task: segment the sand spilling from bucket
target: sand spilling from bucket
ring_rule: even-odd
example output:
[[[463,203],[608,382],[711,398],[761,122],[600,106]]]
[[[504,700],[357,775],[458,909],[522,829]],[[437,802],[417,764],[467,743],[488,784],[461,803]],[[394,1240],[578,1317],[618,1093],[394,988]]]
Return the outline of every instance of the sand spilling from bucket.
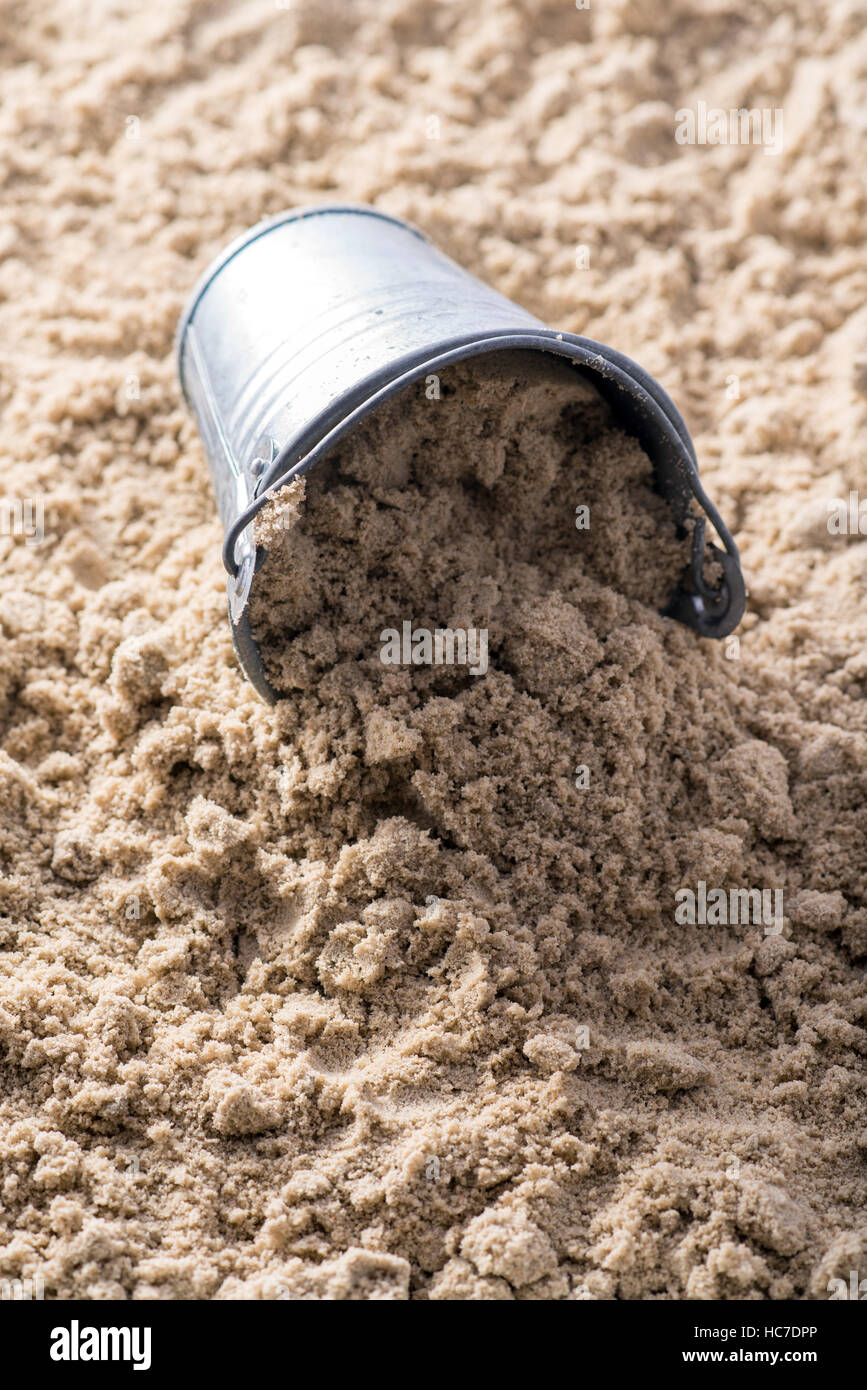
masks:
[[[863,121],[867,42],[858,6],[670,4],[429,3],[251,4],[64,8],[62,26],[26,2],[6,22],[0,134],[0,435],[5,495],[45,508],[0,533],[0,1277],[43,1277],[47,1297],[827,1297],[830,1278],[867,1277],[865,1046],[867,719],[867,546],[826,526],[829,499],[867,492],[866,404],[852,371],[865,337]],[[172,332],[195,275],[256,217],[326,197],[370,202],[416,221],[458,259],[547,322],[612,343],[655,373],[686,412],[709,491],[734,527],[750,581],[750,611],[731,653],[657,617],[643,569],[604,576],[590,606],[544,592],[539,622],[504,640],[487,674],[440,689],[426,669],[392,671],[392,689],[311,657],[314,681],[269,711],[239,676],[229,640],[220,530],[200,445],[173,381]],[[697,103],[784,108],[785,152],[677,144],[675,113]],[[702,881],[711,889],[783,889],[783,929],[674,922],[675,892]],[[587,553],[569,578],[574,593],[592,582]]]
[[[371,683],[377,702],[383,689],[419,703],[464,689],[471,668],[518,675],[527,659],[539,666],[544,687],[570,710],[581,699],[567,688],[590,670],[612,624],[629,625],[643,608],[664,608],[689,563],[691,530],[679,541],[668,505],[654,490],[651,465],[636,442],[617,429],[605,404],[577,370],[550,355],[510,352],[484,357],[424,378],[382,406],[307,478],[280,490],[256,524],[256,536],[268,556],[251,589],[251,626],[274,688],[284,693],[309,692],[338,667]],[[405,623],[413,633],[464,632],[464,662],[452,640],[445,658],[418,638],[412,670],[396,676],[394,664],[406,665]],[[611,612],[612,592],[632,601]],[[384,632],[400,634],[401,652],[396,649]]]

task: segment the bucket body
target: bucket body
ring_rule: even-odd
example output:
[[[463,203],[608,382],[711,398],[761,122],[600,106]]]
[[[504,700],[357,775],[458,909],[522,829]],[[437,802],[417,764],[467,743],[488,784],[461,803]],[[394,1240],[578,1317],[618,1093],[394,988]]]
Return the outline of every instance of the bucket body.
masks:
[[[691,573],[664,611],[706,636],[723,637],[733,630],[743,613],[745,591],[735,544],[700,483],[694,450],[684,422],[668,395],[637,363],[592,340],[554,330],[462,269],[413,227],[368,207],[326,206],[280,214],[254,227],[227,247],[199,281],[180,320],[177,338],[178,370],[185,398],[197,417],[225,533],[224,560],[229,576],[229,613],[236,650],[246,675],[267,701],[275,700],[249,627],[246,606],[258,559],[249,523],[277,488],[315,466],[362,418],[393,393],[432,372],[475,355],[510,349],[534,349],[570,359],[608,401],[619,426],[637,438],[653,463],[656,484],[681,524],[695,502],[703,515],[694,527]],[[719,587],[711,590],[702,578],[706,521],[710,521],[723,545],[709,547],[723,574]]]

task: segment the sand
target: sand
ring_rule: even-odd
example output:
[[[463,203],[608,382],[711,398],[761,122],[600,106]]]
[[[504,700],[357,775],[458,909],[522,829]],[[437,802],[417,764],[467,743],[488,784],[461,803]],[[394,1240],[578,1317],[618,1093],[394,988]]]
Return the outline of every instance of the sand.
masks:
[[[0,79],[0,433],[5,495],[23,506],[0,536],[0,1057],[0,1278],[40,1276],[53,1298],[827,1298],[830,1278],[865,1275],[867,627],[864,538],[827,529],[829,503],[867,486],[863,149],[867,45],[856,5],[760,5],[738,15],[715,3],[499,4],[295,5],[65,7],[61,25],[26,3],[4,18],[7,65]],[[369,202],[415,221],[468,267],[550,323],[612,343],[657,375],[687,415],[709,491],[736,532],[751,592],[738,643],[711,644],[656,614],[656,577],[585,552],[572,572],[538,567],[531,621],[497,630],[484,676],[402,667],[359,681],[356,659],[300,650],[283,675],[290,694],[269,710],[239,675],[229,639],[218,526],[202,449],[174,382],[171,335],[194,277],[233,234],[283,207],[336,197]],[[785,149],[678,145],[675,112],[698,102],[783,109]],[[716,892],[781,891],[779,919],[728,922],[698,897]],[[651,511],[636,455],[624,505]],[[683,921],[686,889],[705,921]]]
[[[550,694],[558,708],[575,709],[584,702],[577,684],[597,664],[599,651],[591,629],[596,615],[606,639],[612,624],[629,627],[666,608],[689,567],[696,503],[682,529],[655,488],[652,466],[636,441],[625,434],[596,392],[574,368],[553,355],[512,351],[484,356],[424,378],[375,412],[310,474],[280,490],[255,523],[254,533],[266,556],[252,588],[251,625],[272,687],[286,697],[315,693],[326,716],[336,670],[342,669],[348,691],[369,681],[370,717],[387,718],[396,665],[404,665],[402,624],[422,633],[407,678],[393,694],[420,706],[460,690],[494,664],[529,692]],[[424,633],[465,631],[465,660],[436,660]],[[503,735],[517,743],[529,712]],[[539,635],[558,632],[556,653],[549,640],[537,651]],[[576,730],[560,730],[567,746],[575,746]],[[617,598],[641,600],[634,611]]]

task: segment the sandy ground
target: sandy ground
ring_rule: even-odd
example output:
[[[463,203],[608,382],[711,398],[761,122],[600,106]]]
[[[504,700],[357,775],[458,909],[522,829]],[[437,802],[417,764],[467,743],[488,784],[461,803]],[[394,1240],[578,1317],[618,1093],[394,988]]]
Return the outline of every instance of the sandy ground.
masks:
[[[867,551],[862,537],[828,531],[831,500],[867,488],[864,393],[867,45],[860,4],[623,0],[369,3],[5,5],[0,13],[0,441],[5,499],[0,604],[0,1277],[43,1277],[48,1297],[827,1298],[829,1278],[865,1275],[867,861]],[[709,491],[734,529],[751,589],[739,647],[722,650],[651,618],[617,649],[632,676],[615,695],[597,670],[582,673],[586,727],[603,750],[615,706],[624,740],[602,764],[583,859],[552,853],[546,879],[516,888],[494,860],[473,900],[459,896],[479,814],[497,814],[481,768],[466,782],[422,709],[408,721],[445,769],[428,799],[428,829],[364,800],[347,820],[341,781],[366,766],[364,752],[307,736],[304,700],[267,710],[239,677],[228,636],[219,529],[201,447],[174,380],[171,337],[190,285],[222,244],[260,217],[321,199],[365,201],[414,220],[459,261],[553,325],[608,341],[657,375],[687,415]],[[674,924],[674,890],[699,881],[784,891],[783,929]],[[678,144],[676,112],[699,104],[783,110],[784,149]],[[509,699],[556,703],[537,651]],[[527,773],[521,834],[534,834],[551,765]],[[412,988],[376,989],[398,967]]]

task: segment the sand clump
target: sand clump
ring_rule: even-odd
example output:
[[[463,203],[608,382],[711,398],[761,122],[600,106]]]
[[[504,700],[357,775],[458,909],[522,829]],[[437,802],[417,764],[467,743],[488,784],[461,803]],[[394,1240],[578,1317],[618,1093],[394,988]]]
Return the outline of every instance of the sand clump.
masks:
[[[42,1276],[48,1298],[827,1298],[829,1280],[865,1274],[867,631],[864,538],[827,532],[827,501],[867,487],[858,360],[865,340],[861,129],[867,48],[855,6],[796,4],[731,14],[697,0],[653,10],[630,0],[579,11],[543,3],[447,6],[415,0],[332,9],[300,0],[287,12],[256,0],[225,12],[197,3],[105,12],[68,6],[61,29],[27,3],[7,23],[0,131],[0,436],[6,493],[44,505],[45,538],[0,534],[0,1278]],[[269,710],[242,680],[231,651],[213,498],[200,444],[173,380],[172,333],[196,273],[255,218],[324,198],[368,202],[415,221],[456,258],[549,323],[612,343],[657,374],[687,415],[709,491],[736,532],[751,590],[738,649],[705,642],[657,614],[666,552],[653,570],[628,562],[653,511],[635,457],[628,548],[575,534],[568,488],[551,570],[519,557],[531,587],[511,593],[502,551],[485,557],[501,595],[436,575],[430,617],[492,615],[491,664],[485,676],[393,668],[339,646],[352,632],[310,610],[277,665],[290,694]],[[673,140],[676,108],[698,101],[784,108],[786,149],[682,147]],[[675,923],[674,892],[701,880],[715,889],[782,888],[783,928]],[[463,508],[497,485],[492,445],[486,480],[449,489]]]

